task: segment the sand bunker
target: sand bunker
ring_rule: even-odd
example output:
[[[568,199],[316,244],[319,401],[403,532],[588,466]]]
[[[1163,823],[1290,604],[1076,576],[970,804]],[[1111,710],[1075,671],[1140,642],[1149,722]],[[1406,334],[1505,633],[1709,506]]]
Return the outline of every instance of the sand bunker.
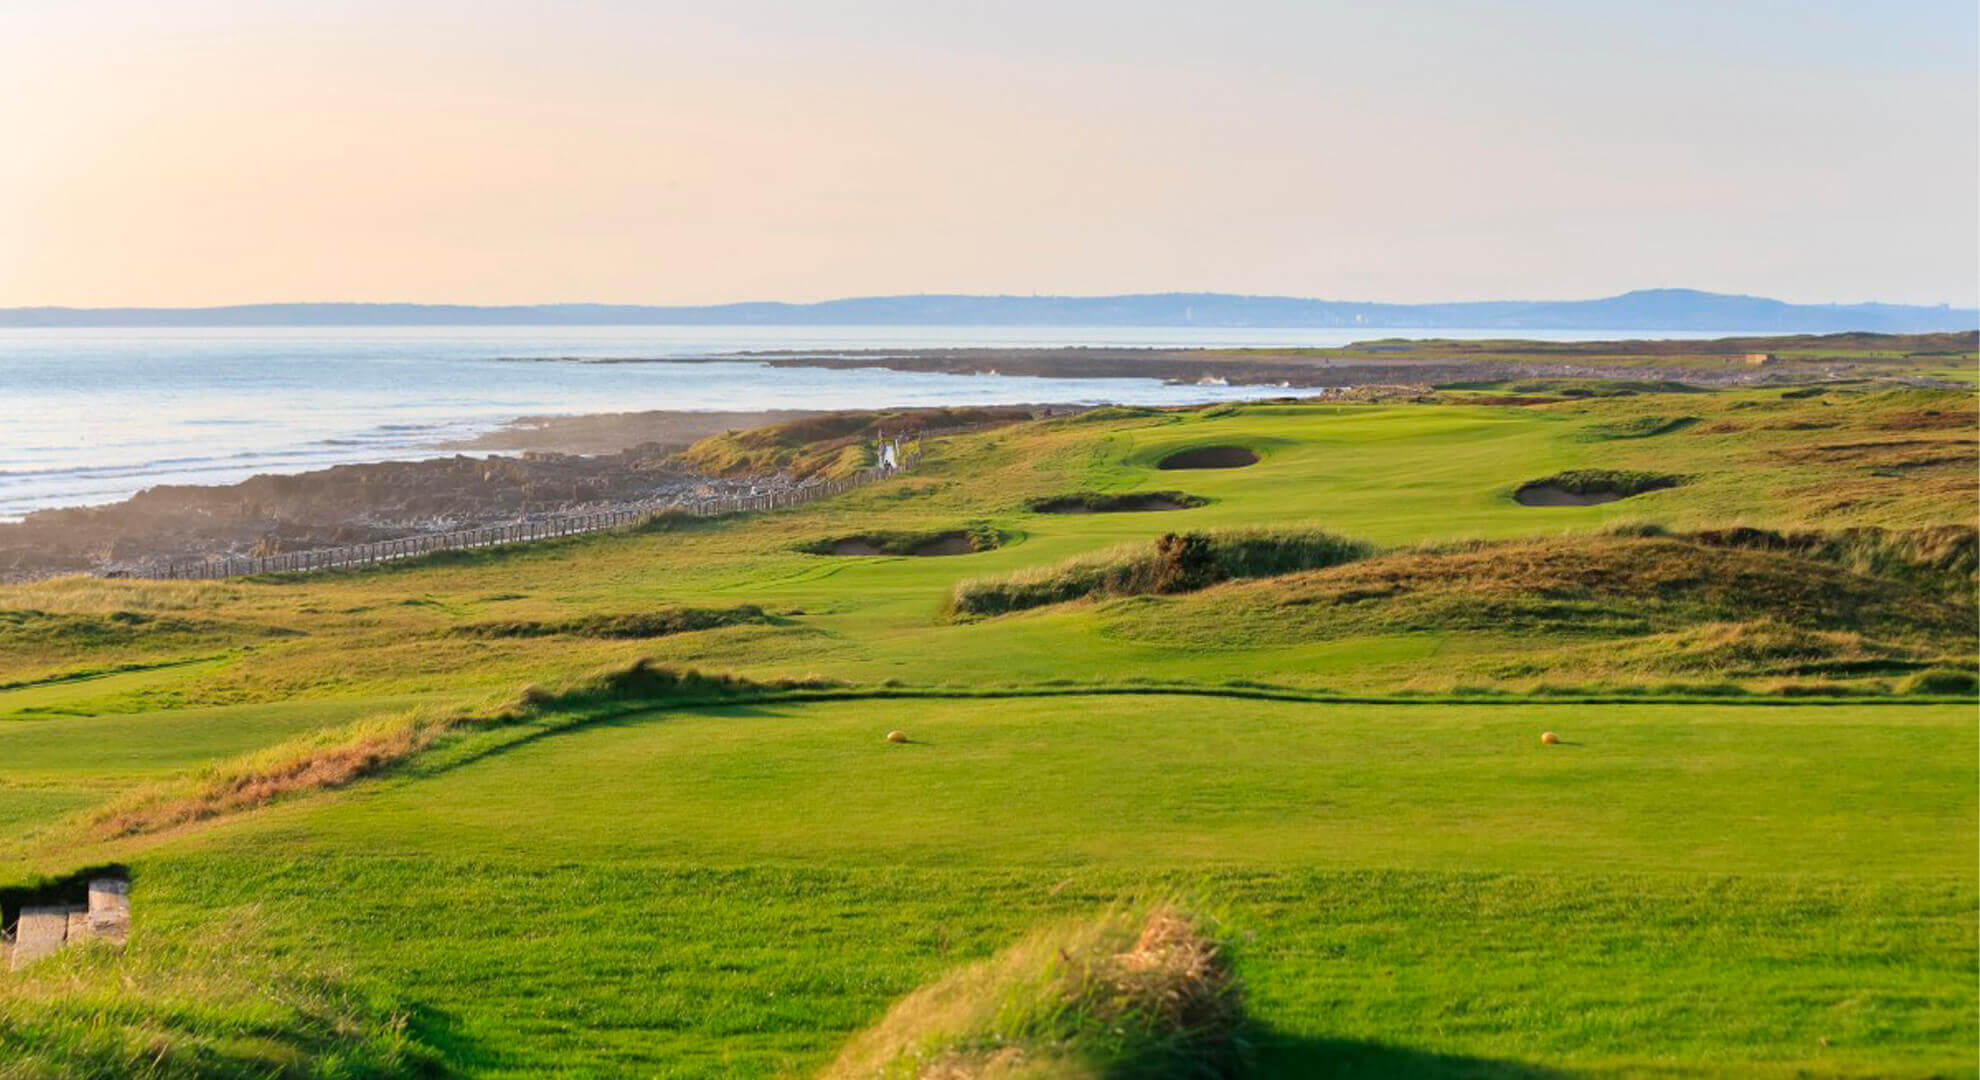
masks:
[[[1252,465],[1259,461],[1259,456],[1248,448],[1237,446],[1207,446],[1189,449],[1169,455],[1158,462],[1158,468],[1165,470],[1237,468]]]
[[[1207,500],[1178,491],[1155,491],[1121,494],[1077,493],[1034,499],[1025,504],[1029,512],[1045,514],[1085,514],[1177,511],[1205,505]]]
[[[950,530],[938,533],[915,534],[872,533],[841,537],[815,543],[801,548],[811,553],[839,556],[907,556],[930,557],[965,555],[997,547],[996,538],[986,533],[966,530]]]
[[[1513,497],[1520,505],[1542,507],[1587,506],[1612,502],[1649,492],[1677,486],[1686,479],[1680,476],[1622,470],[1572,470],[1529,482],[1515,490]]]
[[[1617,501],[1630,496],[1613,490],[1606,491],[1572,492],[1550,484],[1532,484],[1520,488],[1514,494],[1515,500],[1522,505],[1547,507],[1556,506],[1587,506]]]

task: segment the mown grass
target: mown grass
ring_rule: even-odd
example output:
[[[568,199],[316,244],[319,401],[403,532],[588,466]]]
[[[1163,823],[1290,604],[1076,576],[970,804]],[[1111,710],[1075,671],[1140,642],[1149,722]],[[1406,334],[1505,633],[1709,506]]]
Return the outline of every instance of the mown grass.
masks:
[[[759,698],[827,685],[816,681],[765,684],[725,675],[665,669],[638,660],[625,668],[606,671],[555,689],[530,687],[511,701],[448,709],[426,707],[362,720],[343,728],[324,729],[229,760],[212,763],[179,781],[139,789],[97,811],[89,824],[96,837],[118,837],[157,831],[256,807],[300,794],[338,788],[401,766],[461,732],[498,730],[528,723],[558,725],[578,723],[589,717],[585,710],[631,700],[650,706],[657,702],[693,703],[742,697]]]
[[[287,957],[337,957],[357,984],[400,993],[458,1069],[513,1078],[550,1072],[762,1076],[821,1068],[905,993],[1061,919],[1087,917],[1129,896],[1173,896],[1216,919],[1258,1034],[1253,1075],[1479,1075],[1495,1068],[1576,1074],[1954,1075],[1973,1054],[1975,730],[1960,706],[1358,706],[1130,697],[1033,701],[767,703],[612,716],[477,750],[472,739],[406,773],[155,842],[131,859],[143,931],[183,939],[255,906],[265,947]],[[898,725],[917,741],[896,747],[880,737]]]

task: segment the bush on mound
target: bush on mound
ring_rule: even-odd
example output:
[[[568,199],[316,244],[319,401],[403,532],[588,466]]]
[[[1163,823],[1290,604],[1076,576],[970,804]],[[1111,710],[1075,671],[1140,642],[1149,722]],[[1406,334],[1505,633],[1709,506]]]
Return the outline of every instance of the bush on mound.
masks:
[[[992,615],[1096,596],[1124,596],[1189,592],[1223,581],[1267,576],[1328,567],[1369,556],[1372,546],[1319,530],[1273,530],[1251,529],[1165,535],[1150,545],[1132,545],[1009,576],[961,581],[953,594],[952,609],[962,615]]]
[[[1117,915],[1036,934],[988,960],[957,971],[899,1001],[875,1026],[854,1038],[822,1075],[823,1080],[894,1078],[1089,1080],[1118,1076],[1154,1078],[1233,1076],[1239,1067],[1240,989],[1222,948],[1177,911],[1159,907],[1141,916]]]

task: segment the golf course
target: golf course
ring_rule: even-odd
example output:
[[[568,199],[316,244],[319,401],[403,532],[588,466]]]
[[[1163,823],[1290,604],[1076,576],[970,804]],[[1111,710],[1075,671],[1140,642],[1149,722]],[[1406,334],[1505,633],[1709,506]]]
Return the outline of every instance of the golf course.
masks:
[[[68,577],[0,587],[0,925],[111,872],[130,881],[129,945],[82,942],[0,976],[0,1080],[70,1077],[1718,1077],[1974,1077],[1980,1053],[1975,393],[1862,380],[1800,389],[1556,382],[1182,408],[1102,408],[921,438],[911,469],[804,505],[416,557],[361,570],[184,581]],[[870,448],[794,423],[710,437],[686,453],[696,465],[837,478],[869,466]]]

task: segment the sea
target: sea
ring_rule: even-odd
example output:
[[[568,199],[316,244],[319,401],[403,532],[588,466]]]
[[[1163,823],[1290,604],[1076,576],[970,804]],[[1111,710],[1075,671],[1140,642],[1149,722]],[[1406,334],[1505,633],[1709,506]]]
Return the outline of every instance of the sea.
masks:
[[[416,459],[451,454],[448,445],[523,417],[649,410],[819,409],[1036,403],[1187,404],[1275,396],[1285,391],[1269,386],[1171,385],[1156,379],[1052,379],[995,374],[957,375],[865,369],[777,368],[736,354],[772,350],[905,350],[946,347],[1107,346],[1113,347],[1330,346],[1389,336],[1506,337],[1508,330],[1459,330],[990,327],[510,326],[502,327],[228,328],[0,328],[0,520],[15,520],[37,509],[115,502],[156,484],[229,484],[256,474],[298,472],[351,462]],[[1518,331],[1520,337],[1554,340],[1720,336],[1612,331]]]

